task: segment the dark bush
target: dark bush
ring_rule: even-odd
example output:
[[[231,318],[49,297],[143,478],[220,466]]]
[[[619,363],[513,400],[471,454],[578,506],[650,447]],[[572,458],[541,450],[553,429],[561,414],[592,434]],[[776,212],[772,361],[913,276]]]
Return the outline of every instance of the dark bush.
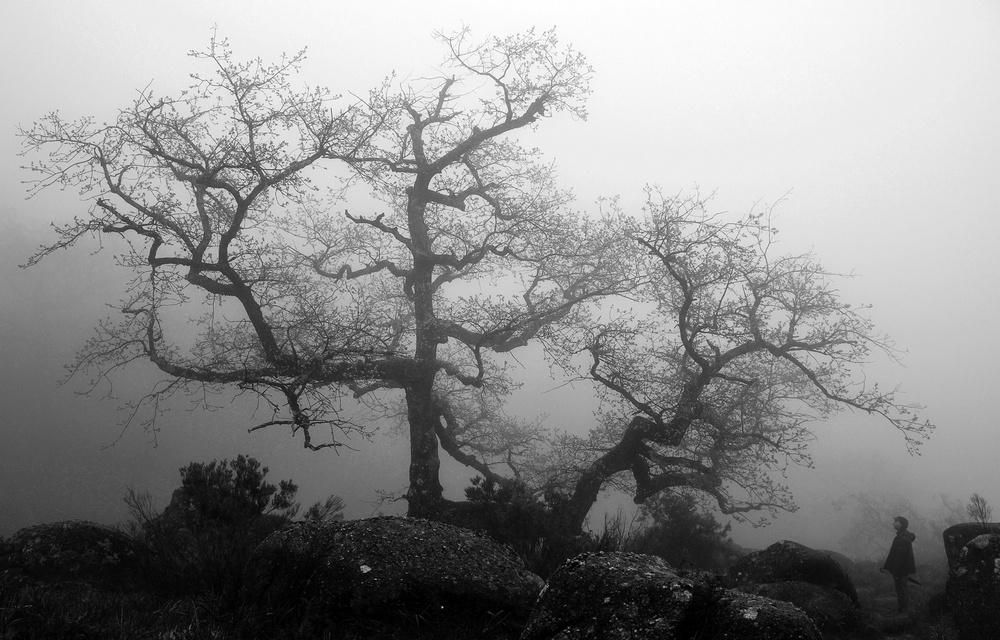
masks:
[[[324,503],[317,502],[308,508],[303,517],[304,521],[316,521],[320,522],[335,521],[340,521],[344,519],[342,511],[345,507],[343,499],[338,496],[330,495]]]
[[[514,479],[502,479],[498,481],[476,476],[465,491],[468,501],[459,515],[449,518],[450,523],[479,531],[512,548],[524,561],[528,569],[545,579],[567,559],[587,551],[619,550],[614,535],[608,535],[606,522],[605,533],[598,535],[575,530],[564,516],[568,497],[559,491],[549,491],[538,497],[524,482]]]
[[[293,498],[299,488],[290,480],[282,480],[277,487],[264,479],[270,469],[261,466],[255,458],[241,455],[231,462],[226,460],[203,463],[192,462],[180,469],[182,483],[180,488],[181,498],[187,502],[186,516],[196,526],[212,523],[231,525],[245,524],[267,514],[275,513],[286,519],[292,519],[299,509]]]
[[[231,461],[193,462],[180,469],[181,484],[162,513],[157,514],[150,495],[129,489],[125,499],[133,517],[127,528],[145,548],[146,577],[153,589],[169,593],[201,593],[224,598],[235,598],[240,591],[245,563],[250,554],[263,539],[292,520],[301,508],[294,498],[298,488],[291,480],[281,480],[276,487],[265,480],[269,470],[252,457],[241,455]],[[307,519],[340,519],[344,501],[332,495],[325,504],[317,503],[307,510]]]
[[[640,506],[640,528],[631,541],[632,550],[662,557],[673,567],[684,569],[694,568],[718,572],[725,571],[734,559],[734,544],[728,536],[732,525],[721,526],[711,514],[701,510],[695,498],[687,494],[662,492]]]
[[[459,514],[448,519],[451,523],[480,531],[513,549],[533,572],[545,578],[565,560],[581,553],[591,551],[628,551],[660,556],[675,568],[723,571],[740,555],[737,547],[728,536],[731,527],[717,522],[711,514],[701,510],[694,496],[662,492],[642,505],[638,521],[628,522],[623,511],[605,517],[602,529],[595,533],[574,530],[565,518],[567,496],[555,490],[538,497],[525,483],[514,479],[495,480],[475,476],[465,491],[467,501]]]
[[[525,483],[511,479],[503,479],[498,482],[488,478],[474,477],[465,492],[466,497],[472,506],[468,513],[468,525],[472,528],[484,531],[496,540],[509,545],[520,551],[527,551],[548,534],[550,510],[545,503],[533,496]]]

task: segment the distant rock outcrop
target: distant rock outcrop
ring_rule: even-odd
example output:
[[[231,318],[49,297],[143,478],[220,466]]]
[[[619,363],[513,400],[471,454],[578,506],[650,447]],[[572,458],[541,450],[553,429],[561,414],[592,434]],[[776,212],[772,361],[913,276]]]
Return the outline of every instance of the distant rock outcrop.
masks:
[[[748,554],[735,563],[728,573],[736,585],[748,585],[798,581],[836,590],[846,595],[855,607],[859,606],[858,595],[845,568],[833,557],[827,553],[813,549],[792,541],[784,540],[775,543],[765,549]]]
[[[0,562],[0,569],[20,571],[27,575],[48,581],[77,580],[99,583],[118,584],[132,576],[138,550],[131,538],[121,531],[87,521],[76,520],[34,525],[17,531],[5,544]]]
[[[680,638],[766,640],[819,640],[820,634],[808,617],[790,604],[724,589],[708,574],[695,573],[682,576],[659,557],[630,553],[586,553],[565,562],[548,580],[520,640],[601,640],[607,638],[628,638],[635,640]]]
[[[953,619],[962,640],[994,640],[1000,637],[1000,534],[991,533],[980,535],[968,541],[954,559],[947,583],[947,593]]]
[[[382,517],[339,522],[298,522],[290,525],[263,540],[246,565],[247,597],[266,606],[292,607],[304,605],[306,614],[378,617],[383,611],[410,611],[415,614],[434,609],[452,617],[480,616],[487,611],[527,615],[544,583],[540,578],[526,569],[522,561],[510,550],[481,535],[454,526],[418,519],[395,517]]]
[[[791,541],[780,541],[765,549],[754,552],[740,559],[730,570],[729,575],[738,590],[757,595],[788,602],[803,610],[821,629],[837,631],[857,629],[861,623],[858,596],[842,560],[829,552],[816,550]]]
[[[942,536],[949,568],[951,570],[955,568],[955,563],[963,547],[974,538],[986,533],[1000,534],[1000,523],[985,523],[968,522],[954,525],[944,530]]]

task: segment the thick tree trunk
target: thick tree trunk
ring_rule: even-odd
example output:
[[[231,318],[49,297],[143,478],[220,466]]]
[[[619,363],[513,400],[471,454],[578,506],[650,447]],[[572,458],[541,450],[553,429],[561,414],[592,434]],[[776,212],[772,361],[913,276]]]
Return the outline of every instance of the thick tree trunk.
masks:
[[[643,440],[652,424],[642,417],[636,417],[626,430],[620,442],[585,469],[578,480],[563,516],[566,525],[574,531],[582,531],[587,516],[596,501],[605,483],[615,474],[629,470],[642,475],[642,461],[641,454],[644,447]]]
[[[565,512],[560,515],[560,519],[566,526],[569,531],[582,532],[589,512],[595,503],[604,484],[611,474],[596,464],[586,469],[577,483],[574,491],[568,503],[564,506]]]
[[[581,473],[569,502],[565,506],[564,521],[575,530],[582,530],[587,516],[607,481],[615,474],[630,471],[636,484],[635,503],[642,503],[650,496],[667,487],[690,484],[692,474],[683,470],[676,472],[660,472],[653,476],[647,455],[651,452],[645,440],[649,439],[664,444],[676,446],[681,442],[691,423],[701,415],[703,407],[698,399],[702,389],[712,380],[709,376],[703,375],[686,385],[679,400],[677,412],[668,424],[637,414],[625,429],[619,442],[596,460]]]
[[[435,431],[435,419],[432,394],[433,375],[427,380],[421,380],[406,390],[410,443],[409,487],[406,498],[408,502],[408,516],[435,519],[444,506],[443,491],[439,478],[440,461],[438,440]]]
[[[665,487],[686,484],[690,481],[689,475],[682,472],[672,473],[660,471],[654,478],[651,474],[650,463],[647,458],[648,448],[645,439],[657,434],[661,436],[668,431],[664,426],[641,416],[635,416],[625,430],[620,441],[583,471],[565,508],[564,521],[575,530],[582,530],[588,514],[608,480],[616,474],[627,471],[631,473],[636,484],[635,502],[640,503]],[[673,430],[675,444],[683,432],[682,426],[690,422],[690,416],[674,419]]]
[[[413,260],[410,283],[415,325],[415,373],[406,386],[406,394],[410,439],[409,488],[407,494],[409,516],[436,519],[444,508],[443,491],[439,478],[440,461],[433,396],[437,362],[438,337],[434,309],[434,290],[432,283],[434,273],[433,246],[425,220],[430,174],[418,174],[408,195],[407,214]]]

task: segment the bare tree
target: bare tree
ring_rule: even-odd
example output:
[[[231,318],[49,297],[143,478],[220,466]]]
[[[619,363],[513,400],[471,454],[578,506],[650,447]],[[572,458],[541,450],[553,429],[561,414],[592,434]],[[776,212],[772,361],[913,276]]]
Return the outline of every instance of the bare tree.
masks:
[[[511,383],[489,354],[507,352],[537,341],[544,345],[587,324],[593,301],[635,289],[623,219],[588,219],[567,210],[571,195],[556,186],[553,167],[517,141],[546,117],[561,113],[584,119],[591,69],[580,53],[559,46],[553,32],[525,34],[477,43],[464,31],[438,37],[447,50],[446,73],[397,89],[392,80],[344,106],[325,88],[294,89],[290,81],[304,57],[303,52],[274,64],[235,62],[223,40],[192,56],[212,69],[176,98],[156,97],[148,87],[112,124],[99,125],[92,119],[69,121],[54,112],[21,134],[26,150],[49,153],[34,165],[33,193],[54,186],[78,188],[91,205],[87,214],[58,229],[59,239],[32,258],[31,263],[90,234],[116,234],[128,241],[118,260],[135,273],[119,317],[102,323],[73,366],[97,385],[138,360],[151,361],[167,378],[132,406],[127,422],[144,419],[151,429],[164,399],[179,391],[257,392],[273,409],[273,416],[255,428],[286,424],[312,449],[342,446],[338,433],[365,433],[372,427],[354,417],[352,401],[389,412],[401,396],[410,438],[409,514],[432,517],[445,506],[438,476],[439,448],[485,474],[533,441],[529,433],[489,440],[504,417],[495,410]],[[329,163],[348,169],[347,186],[366,187],[381,201],[382,212],[338,212],[340,190],[325,192],[313,181],[315,168]],[[313,438],[317,427],[330,427],[329,439]],[[186,336],[191,316],[197,318],[197,336]]]
[[[51,114],[21,134],[26,150],[48,152],[33,168],[32,194],[50,187],[76,187],[90,204],[87,214],[58,229],[58,240],[38,251],[30,264],[93,233],[124,237],[118,261],[135,273],[117,317],[103,322],[78,355],[73,371],[90,376],[95,389],[134,362],[150,361],[166,378],[130,407],[126,424],[139,419],[152,429],[165,399],[182,390],[206,404],[204,391],[258,394],[273,413],[255,428],[286,425],[311,449],[343,446],[342,434],[371,433],[373,423],[356,409],[403,416],[410,440],[409,514],[436,517],[447,509],[439,478],[440,450],[492,479],[511,473],[535,484],[571,487],[568,519],[580,527],[600,491],[611,484],[628,487],[639,502],[667,488],[688,487],[714,499],[726,514],[794,507],[780,474],[788,464],[809,464],[807,424],[844,407],[881,415],[903,432],[912,447],[931,429],[891,392],[866,385],[861,370],[872,350],[895,353],[859,310],[839,301],[831,276],[809,255],[777,256],[770,221],[759,213],[731,223],[705,213],[701,201],[662,197],[651,190],[642,220],[609,206],[592,219],[570,210],[571,194],[557,186],[553,166],[520,141],[546,118],[560,113],[583,119],[592,70],[579,53],[559,45],[552,31],[474,42],[464,30],[438,37],[447,52],[442,72],[398,88],[391,77],[365,96],[344,101],[324,89],[292,87],[303,52],[275,64],[235,62],[224,40],[191,55],[212,69],[178,97],[156,97],[148,87],[109,125]],[[514,386],[498,355],[538,343],[563,368],[580,365],[602,400],[598,426],[588,439],[557,433],[503,415],[503,400]],[[360,190],[368,190],[378,205],[343,205]],[[323,184],[315,170],[326,165],[341,169]]]
[[[875,332],[863,309],[840,301],[833,278],[810,254],[779,255],[768,213],[754,213],[732,222],[708,213],[698,198],[668,198],[651,188],[647,193],[645,217],[631,237],[647,258],[647,283],[641,296],[650,303],[593,328],[581,349],[590,357],[586,375],[596,382],[604,402],[600,425],[590,436],[556,452],[556,458],[565,458],[567,449],[578,452],[574,461],[549,465],[563,470],[572,487],[571,520],[581,524],[602,489],[615,482],[633,492],[637,503],[666,489],[687,486],[714,500],[723,513],[736,515],[795,508],[790,491],[780,481],[788,464],[812,465],[806,447],[812,437],[808,424],[846,408],[880,416],[903,433],[911,452],[933,428],[915,415],[916,406],[898,401],[896,390],[886,391],[868,382],[862,369],[876,350],[895,358],[896,353],[887,338]]]
[[[988,504],[987,500],[977,493],[973,493],[966,508],[968,516],[974,522],[979,524],[985,532],[989,532],[989,527],[992,517],[992,507]]]

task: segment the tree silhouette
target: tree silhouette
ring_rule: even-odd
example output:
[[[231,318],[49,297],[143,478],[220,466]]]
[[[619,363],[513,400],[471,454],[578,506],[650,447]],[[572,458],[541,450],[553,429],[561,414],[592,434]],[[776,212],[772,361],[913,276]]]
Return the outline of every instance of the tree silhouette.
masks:
[[[561,490],[564,518],[580,527],[602,489],[617,485],[634,493],[637,503],[668,488],[687,487],[713,497],[726,515],[795,507],[780,478],[788,464],[808,464],[809,422],[846,408],[883,416],[916,448],[930,429],[896,393],[866,382],[863,369],[873,351],[896,352],[859,309],[839,300],[833,277],[810,254],[779,255],[770,219],[757,212],[731,222],[709,214],[699,199],[667,198],[650,188],[644,212],[631,214],[609,200],[593,218],[570,210],[571,194],[557,186],[552,165],[520,141],[548,117],[564,114],[583,119],[592,71],[581,54],[559,45],[553,31],[474,41],[466,29],[437,37],[446,50],[445,73],[397,87],[392,76],[362,98],[342,101],[325,89],[292,87],[304,52],[274,64],[234,61],[224,40],[191,55],[211,69],[177,97],[156,97],[149,87],[109,125],[50,114],[21,134],[26,150],[49,154],[33,164],[32,194],[50,187],[76,187],[91,206],[30,260],[30,264],[91,234],[120,235],[127,243],[116,259],[134,273],[118,317],[101,323],[72,366],[99,385],[136,361],[152,362],[167,378],[131,406],[126,423],[141,419],[151,430],[166,398],[182,390],[204,405],[209,392],[256,393],[273,414],[255,428],[286,425],[311,449],[343,446],[343,434],[371,434],[380,416],[403,415],[410,444],[408,511],[413,516],[439,517],[450,509],[439,480],[441,450],[493,482],[511,474],[543,494]],[[557,366],[591,382],[602,403],[598,425],[587,438],[558,433],[504,415],[502,404],[514,385],[500,355],[531,345],[538,345]],[[342,211],[344,196],[367,188],[379,205]],[[321,181],[316,169],[334,166],[341,172]]]
[[[648,188],[644,214],[630,236],[647,259],[642,269],[644,286],[634,294],[646,303],[567,340],[565,353],[584,352],[589,356],[583,375],[595,382],[603,402],[599,425],[586,440],[565,435],[535,468],[559,471],[561,484],[572,487],[571,518],[581,524],[603,488],[613,484],[633,493],[638,504],[666,489],[688,487],[715,499],[722,513],[744,518],[747,513],[795,509],[791,494],[780,480],[789,464],[812,465],[806,448],[812,437],[808,424],[847,408],[881,417],[902,433],[912,452],[934,427],[917,416],[918,405],[902,402],[896,389],[887,391],[868,381],[863,370],[876,350],[894,359],[897,353],[886,336],[876,333],[864,310],[839,300],[835,274],[826,271],[811,254],[780,254],[768,212],[757,212],[732,221],[707,212],[699,198],[664,197],[656,188]]]
[[[213,39],[207,51],[190,54],[212,69],[177,97],[156,97],[149,87],[109,125],[87,118],[70,122],[54,112],[21,134],[26,150],[48,151],[46,159],[33,163],[32,193],[53,186],[78,188],[91,205],[88,214],[57,230],[59,240],[37,252],[30,264],[93,233],[122,235],[129,243],[117,260],[135,272],[118,318],[102,322],[73,365],[97,384],[139,359],[153,363],[168,378],[132,407],[127,422],[139,418],[153,429],[164,399],[181,390],[200,395],[204,389],[256,393],[273,408],[273,417],[256,428],[286,424],[312,449],[341,446],[338,433],[369,433],[372,423],[357,418],[356,402],[390,414],[402,395],[410,439],[409,514],[432,517],[445,506],[439,479],[439,448],[488,476],[493,474],[483,447],[494,420],[492,411],[511,386],[504,371],[489,354],[508,352],[586,323],[591,302],[632,289],[622,220],[585,218],[567,210],[571,194],[556,187],[553,168],[513,134],[531,132],[543,118],[564,112],[583,119],[591,69],[580,54],[559,45],[553,32],[524,34],[474,43],[466,30],[438,37],[446,49],[448,74],[396,89],[391,78],[364,97],[335,110],[336,98],[324,88],[295,89],[290,81],[305,56],[302,52],[274,64],[234,61],[226,42]],[[325,196],[314,179],[316,168],[330,163],[349,169],[347,183],[366,185],[381,202],[383,212],[338,212],[338,189]],[[193,315],[199,331],[192,341],[185,333]],[[329,426],[330,438],[317,442],[314,431]]]

